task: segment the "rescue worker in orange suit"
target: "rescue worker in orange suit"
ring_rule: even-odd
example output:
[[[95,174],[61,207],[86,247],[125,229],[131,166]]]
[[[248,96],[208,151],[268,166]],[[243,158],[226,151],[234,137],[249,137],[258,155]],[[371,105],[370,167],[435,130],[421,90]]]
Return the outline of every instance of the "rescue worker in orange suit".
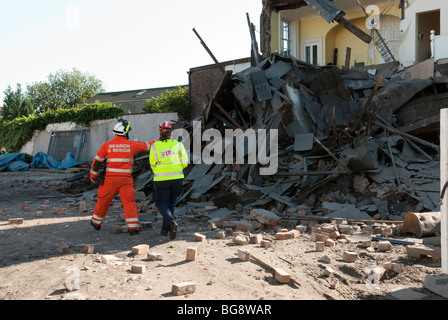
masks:
[[[104,143],[97,153],[91,166],[90,177],[93,184],[98,177],[98,172],[105,160],[107,164],[104,183],[99,186],[97,194],[98,198],[91,220],[91,224],[96,230],[100,230],[111,203],[115,195],[119,193],[124,209],[125,218],[130,236],[140,233],[140,227],[138,219],[138,213],[135,198],[135,190],[133,184],[132,172],[134,161],[134,155],[140,152],[149,151],[153,142],[139,142],[129,140],[129,132],[131,129],[130,123],[126,120],[120,119],[113,129],[115,136],[112,140]]]
[[[157,208],[163,217],[163,221],[161,235],[166,236],[170,235],[170,239],[173,240],[176,238],[178,227],[174,217],[175,205],[177,197],[181,194],[183,185],[184,177],[183,171],[188,165],[188,157],[184,145],[180,142],[169,139],[173,128],[169,120],[161,123],[159,127],[160,139],[153,144],[150,151],[150,164],[154,174],[153,193],[153,199]]]

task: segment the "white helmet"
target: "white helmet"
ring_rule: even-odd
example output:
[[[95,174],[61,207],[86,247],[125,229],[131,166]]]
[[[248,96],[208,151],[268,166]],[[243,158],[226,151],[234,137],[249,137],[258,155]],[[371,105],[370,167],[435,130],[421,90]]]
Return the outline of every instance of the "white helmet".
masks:
[[[115,125],[114,130],[113,129],[114,134],[121,136],[125,136],[131,129],[130,124],[127,120],[121,119],[119,119],[120,122]]]

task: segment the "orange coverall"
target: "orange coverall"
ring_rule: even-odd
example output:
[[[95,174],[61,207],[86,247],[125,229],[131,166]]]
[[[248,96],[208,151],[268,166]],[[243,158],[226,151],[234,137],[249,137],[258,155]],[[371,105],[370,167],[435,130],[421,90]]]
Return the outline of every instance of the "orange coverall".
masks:
[[[119,193],[124,208],[125,218],[129,230],[133,229],[138,230],[140,229],[138,218],[138,213],[135,200],[135,190],[133,185],[132,170],[134,162],[134,155],[140,152],[149,151],[151,146],[155,142],[143,142],[131,141],[124,137],[120,136],[115,136],[111,141],[104,143],[96,155],[92,164],[90,173],[90,177],[93,182],[98,176],[98,171],[102,164],[107,158],[107,166],[104,184],[100,185],[97,193],[98,200],[93,213],[92,219],[92,223],[97,226],[101,226],[107,213],[114,196]]]

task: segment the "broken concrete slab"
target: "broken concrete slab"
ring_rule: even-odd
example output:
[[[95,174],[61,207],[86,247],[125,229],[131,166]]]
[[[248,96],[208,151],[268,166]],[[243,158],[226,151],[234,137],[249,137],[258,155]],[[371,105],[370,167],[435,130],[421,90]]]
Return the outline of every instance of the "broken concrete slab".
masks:
[[[410,288],[400,288],[394,290],[390,293],[393,298],[400,300],[423,300],[428,298],[428,295],[418,292]]]
[[[442,275],[427,275],[424,280],[423,287],[447,299],[448,299],[448,275],[444,274],[440,274]]]
[[[254,219],[263,224],[269,226],[275,226],[279,223],[280,217],[278,216],[274,213],[270,211],[264,209],[260,209],[256,208],[257,209],[252,209],[250,213],[250,219]]]
[[[352,205],[348,205],[344,207],[326,215],[325,217],[332,218],[338,218],[353,219],[374,220],[371,216],[364,212],[359,210],[356,206]]]

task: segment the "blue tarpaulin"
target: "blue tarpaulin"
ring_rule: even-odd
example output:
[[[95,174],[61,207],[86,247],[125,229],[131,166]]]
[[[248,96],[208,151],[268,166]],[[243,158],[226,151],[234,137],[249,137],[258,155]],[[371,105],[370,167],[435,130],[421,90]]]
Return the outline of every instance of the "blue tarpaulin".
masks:
[[[42,152],[35,155],[30,165],[25,162],[25,154],[21,153],[17,153],[2,155],[0,157],[0,171],[10,171],[15,172],[22,171],[26,171],[30,168],[44,168],[54,170],[63,170],[83,164],[74,159],[71,152],[68,152],[65,159],[61,162],[56,160],[50,156]]]
[[[25,162],[25,154],[21,153],[14,153],[12,154],[1,155],[0,158],[0,172],[3,171],[10,171],[14,172],[23,171],[27,171],[30,165]]]
[[[65,159],[61,163],[50,156],[42,152],[35,155],[31,164],[31,168],[47,168],[53,170],[64,170],[75,166],[83,164],[74,159],[71,152],[68,152]]]

